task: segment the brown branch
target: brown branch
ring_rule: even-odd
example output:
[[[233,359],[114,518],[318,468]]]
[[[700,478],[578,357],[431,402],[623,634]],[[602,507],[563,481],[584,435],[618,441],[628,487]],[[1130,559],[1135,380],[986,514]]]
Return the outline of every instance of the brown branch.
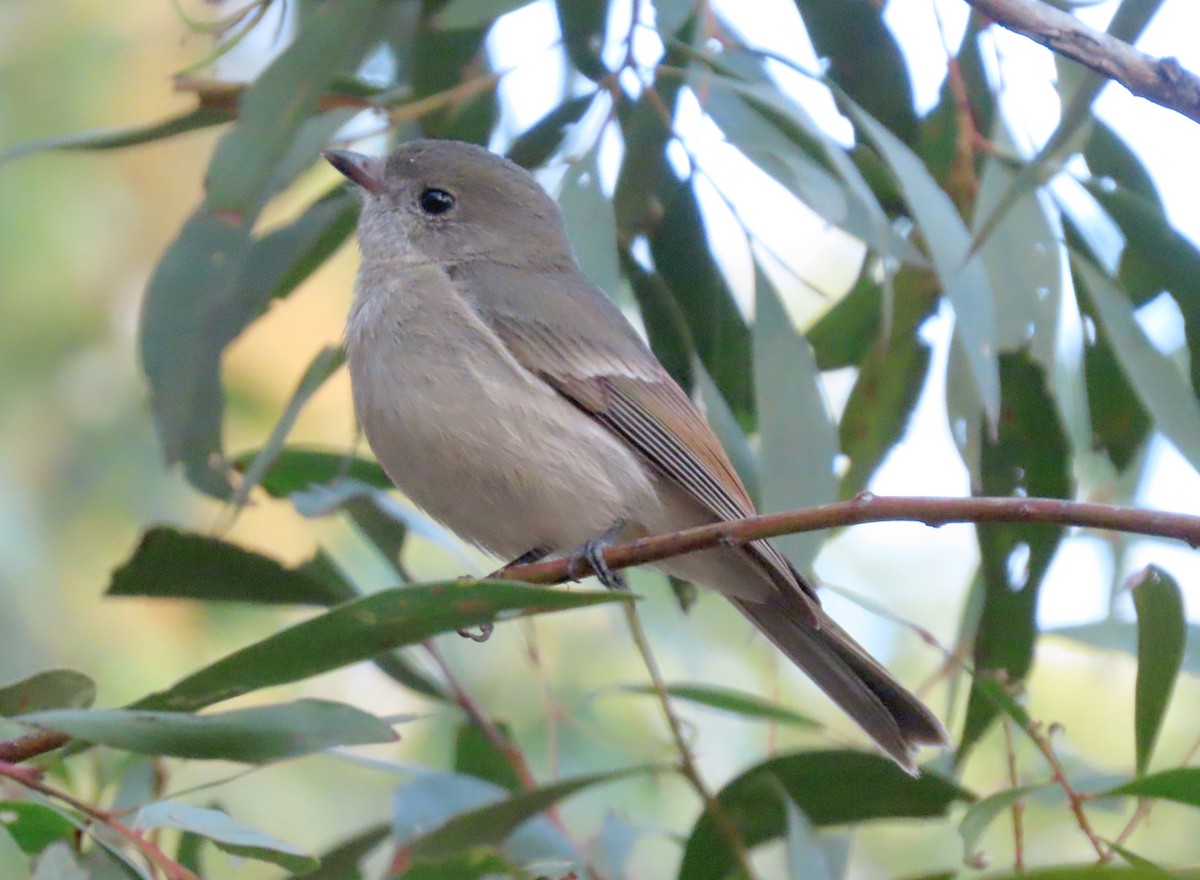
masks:
[[[0,742],[0,763],[17,764],[37,756],[59,748],[67,743],[69,739],[68,735],[48,730],[38,730],[31,733]]]
[[[973,7],[1001,26],[1020,34],[1121,84],[1133,94],[1175,111],[1200,123],[1200,77],[1183,68],[1176,58],[1155,58],[1108,34],[1090,28],[1074,16],[1038,0],[965,0]]]
[[[852,500],[817,507],[719,523],[623,543],[604,550],[604,561],[614,570],[647,563],[724,544],[737,546],[780,535],[828,529],[873,522],[916,521],[934,527],[957,522],[994,523],[1037,523],[1094,528],[1181,540],[1193,547],[1200,547],[1200,516],[1045,498],[978,497],[970,498],[883,497],[862,493]],[[558,583],[569,579],[567,560],[554,560],[504,568],[497,575],[530,583]],[[576,567],[587,569],[586,561]]]

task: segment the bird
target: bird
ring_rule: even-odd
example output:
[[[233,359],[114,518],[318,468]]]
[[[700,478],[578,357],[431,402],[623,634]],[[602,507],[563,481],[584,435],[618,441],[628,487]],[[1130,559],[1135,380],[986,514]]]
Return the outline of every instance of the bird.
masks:
[[[585,277],[574,252],[558,204],[526,169],[475,144],[423,138],[399,145],[386,158],[330,149],[323,156],[362,193],[357,232],[361,260],[344,336],[355,412],[372,451],[392,482],[417,506],[469,543],[503,559],[529,561],[548,556],[570,556],[601,541],[624,540],[756,515],[753,502],[707,420],[611,299]],[[769,540],[706,549],[654,563],[663,572],[718,592],[805,673],[905,771],[915,775],[914,754],[920,746],[944,746],[948,737],[938,718],[825,612],[812,586]]]

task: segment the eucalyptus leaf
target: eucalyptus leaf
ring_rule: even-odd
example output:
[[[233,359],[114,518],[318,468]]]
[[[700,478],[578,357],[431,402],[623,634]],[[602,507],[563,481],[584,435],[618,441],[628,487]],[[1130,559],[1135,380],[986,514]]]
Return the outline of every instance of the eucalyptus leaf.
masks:
[[[213,842],[221,849],[236,855],[273,864],[294,872],[306,873],[317,867],[318,860],[294,846],[235,819],[224,812],[173,801],[159,801],[138,809],[133,826],[140,829],[169,828],[193,833]]]

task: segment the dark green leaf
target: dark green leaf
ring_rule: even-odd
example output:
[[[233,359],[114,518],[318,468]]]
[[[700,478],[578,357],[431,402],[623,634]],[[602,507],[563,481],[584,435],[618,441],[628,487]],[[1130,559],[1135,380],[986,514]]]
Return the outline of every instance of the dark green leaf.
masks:
[[[1165,571],[1149,565],[1136,576],[1132,591],[1138,626],[1138,664],[1135,701],[1136,765],[1139,774],[1146,773],[1181,666],[1187,634],[1187,625],[1182,596],[1176,583]]]
[[[1096,798],[1119,797],[1131,797],[1167,800],[1191,806],[1200,807],[1200,767],[1185,767],[1141,776],[1129,782],[1093,795]]]
[[[794,725],[811,729],[820,728],[821,724],[813,719],[752,693],[722,687],[687,683],[666,686],[666,690],[672,697],[692,702],[711,708],[751,718]],[[633,693],[655,696],[657,692],[651,685],[623,685],[621,689]]]
[[[421,99],[453,88],[487,73],[486,39],[491,23],[447,31],[439,27],[439,14],[446,5],[440,0],[421,0],[421,12],[415,31],[409,28],[397,42],[404,44],[405,51],[411,51],[411,79],[414,99]],[[453,102],[449,106],[424,114],[420,120],[421,132],[427,136],[487,144],[498,115],[496,92],[494,86],[463,101]]]
[[[912,215],[921,231],[946,295],[955,310],[954,332],[966,356],[987,422],[994,429],[999,418],[1000,386],[996,356],[997,352],[995,298],[981,259],[971,252],[971,238],[952,201],[931,176],[920,159],[894,135],[852,102],[846,102],[847,110],[877,149],[901,187]]]
[[[606,29],[609,7],[608,0],[554,0],[568,57],[579,72],[596,82],[609,73],[600,56],[606,41]]]
[[[240,97],[237,124],[222,138],[214,153],[206,180],[207,204],[213,214],[256,215],[269,190],[272,179],[302,126],[315,114],[319,101],[335,75],[352,70],[358,64],[375,35],[373,27],[378,5],[374,0],[344,0],[334,6],[318,6],[307,19],[296,38]],[[313,159],[322,145],[311,146]]]
[[[733,411],[740,419],[753,413],[753,399],[750,332],[727,283],[713,257],[696,194],[689,184],[677,184],[660,223],[650,239],[650,247],[657,272],[666,283],[687,322],[697,353]]]
[[[499,847],[518,827],[542,813],[558,802],[588,787],[647,772],[652,768],[626,768],[626,769],[565,780],[531,791],[523,791],[512,794],[506,799],[455,815],[439,827],[413,841],[410,846],[413,857],[419,859],[438,859],[450,857],[469,848],[479,846]]]
[[[853,99],[903,141],[910,143],[916,139],[917,125],[912,89],[907,66],[899,46],[883,19],[883,8],[868,0],[795,0],[817,56],[827,61],[827,75]]]
[[[840,497],[849,498],[866,488],[871,478],[890,450],[903,436],[925,381],[930,361],[930,347],[920,338],[919,327],[937,308],[937,297],[925,274],[905,269],[897,274],[895,298],[889,336],[874,340],[860,362],[858,376],[844,409],[839,426],[840,449],[851,462],[840,483]],[[872,305],[878,307],[877,297]]]
[[[405,868],[402,874],[397,875],[398,880],[549,880],[546,875],[527,872],[498,853],[486,848],[479,848],[456,853],[448,859],[428,862],[419,862]]]
[[[820,371],[828,371],[860,364],[879,335],[882,315],[882,285],[874,276],[874,262],[866,259],[855,285],[805,334],[813,348]]]
[[[172,801],[160,801],[140,808],[133,827],[140,829],[157,828],[171,828],[193,833],[211,841],[221,849],[238,856],[274,864],[293,872],[307,873],[318,866],[318,860],[290,844],[243,823],[220,811]]]
[[[622,273],[629,282],[640,311],[649,341],[656,356],[674,379],[685,389],[692,389],[696,380],[693,376],[693,362],[695,358],[695,347],[685,314],[664,280],[656,274],[647,271],[632,257],[627,249],[622,248],[619,254]]]
[[[488,25],[496,19],[505,14],[529,4],[530,0],[449,0],[437,11],[435,20],[438,27],[448,30],[474,28],[483,25]]]
[[[25,854],[36,855],[56,841],[74,842],[75,826],[56,810],[50,807],[28,801],[0,801],[0,813],[5,816],[3,826]]]
[[[1033,523],[978,524],[976,528],[985,588],[983,608],[975,638],[974,665],[977,675],[1002,669],[1010,685],[1023,681],[1031,666],[1037,633],[1036,612],[1040,587],[1062,537],[1062,527]],[[1043,370],[1024,353],[1002,355],[1000,362],[1003,409],[997,442],[984,441],[981,460],[982,485],[975,488],[979,495],[1072,498],[1072,485],[1067,440],[1048,390]],[[967,716],[955,761],[961,761],[997,716],[997,708],[987,696],[973,691],[968,703]]]
[[[1099,324],[1107,334],[1120,367],[1152,417],[1156,426],[1195,468],[1200,468],[1200,404],[1174,362],[1153,346],[1132,314],[1129,302],[1110,279],[1085,258],[1073,255],[1072,263],[1083,308],[1093,309]]]
[[[130,559],[114,571],[106,596],[143,596],[238,601],[272,604],[310,604],[326,606],[350,598],[346,586],[322,575],[318,556],[301,566],[290,568],[269,557],[219,539],[157,526],[146,532]]]
[[[570,128],[582,118],[595,99],[597,93],[593,92],[588,94],[565,101],[516,138],[507,154],[508,158],[524,168],[531,169],[540,167],[558,150]]]
[[[364,876],[359,867],[359,863],[388,838],[390,825],[382,824],[370,827],[341,842],[319,856],[320,867],[310,872],[306,871],[303,876],[310,880],[363,880]]]
[[[1140,867],[1151,868],[1166,873],[1162,867],[1151,861],[1138,855],[1127,848],[1112,840],[1104,839],[1104,842],[1128,864],[1135,867]]]
[[[15,144],[0,152],[0,163],[46,150],[108,150],[149,143],[184,133],[228,122],[235,117],[228,110],[201,106],[191,111],[154,123],[122,129],[87,132],[79,134],[63,135]]]
[[[189,712],[254,690],[303,679],[370,658],[384,651],[424,641],[434,635],[496,621],[515,612],[527,614],[558,611],[633,599],[629,596],[604,592],[554,590],[510,582],[460,580],[391,589],[344,603],[312,619],[286,629],[242,649],[189,676],[172,687],[138,701],[133,708]]]
[[[457,728],[455,744],[454,770],[458,773],[489,781],[512,791],[520,791],[522,783],[508,756],[488,739],[476,724],[464,720]],[[495,722],[495,726],[506,739],[512,740],[511,728],[503,722]]]
[[[70,708],[75,709],[89,707],[96,697],[96,685],[87,675],[68,669],[57,669],[39,672],[22,680],[0,687],[0,717],[12,717],[49,709]]]
[[[819,827],[888,818],[926,818],[943,816],[954,802],[974,800],[972,795],[949,780],[926,770],[917,779],[909,776],[886,757],[860,752],[835,750],[796,753],[771,759],[741,774],[718,794],[719,803],[741,833],[747,848],[785,836],[787,819],[779,795],[780,786],[814,826]],[[679,880],[723,880],[736,865],[726,837],[706,812],[696,824],[688,840],[678,874]]]
[[[764,510],[776,511],[823,505],[837,499],[837,479],[833,468],[838,449],[837,430],[824,400],[818,367],[810,345],[797,331],[775,292],[760,271],[756,273],[756,304],[753,340],[755,402],[759,431],[760,500]],[[809,570],[825,536],[818,532],[779,536],[774,542],[801,571]]]
[[[1095,119],[1084,152],[1089,168],[1096,178],[1111,180],[1121,187],[1161,208],[1161,200],[1156,186],[1141,161],[1123,140],[1102,119]]]
[[[339,479],[352,479],[382,490],[392,489],[392,483],[383,470],[375,461],[355,456],[349,452],[337,452],[302,446],[286,446],[275,458],[260,481],[260,486],[274,498],[283,498],[318,484],[327,484]],[[232,462],[241,470],[258,456],[260,451],[250,451],[236,457]]]
[[[24,715],[21,722],[66,733],[78,739],[138,753],[197,759],[217,759],[259,764],[334,747],[394,741],[398,738],[389,725],[374,716],[344,704],[319,700],[300,700],[295,702],[202,715],[122,709],[52,710]]]

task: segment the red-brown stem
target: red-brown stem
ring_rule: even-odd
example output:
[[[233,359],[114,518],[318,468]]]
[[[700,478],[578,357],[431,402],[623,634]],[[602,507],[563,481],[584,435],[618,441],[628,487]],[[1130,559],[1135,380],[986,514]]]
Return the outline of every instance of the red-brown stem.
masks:
[[[1050,766],[1053,774],[1053,781],[1061,787],[1067,798],[1069,807],[1076,820],[1077,825],[1087,838],[1096,852],[1100,862],[1106,863],[1112,859],[1112,854],[1092,827],[1084,808],[1086,797],[1072,786],[1047,735],[1043,733],[1039,723],[1033,722],[1026,727],[1026,731],[1042,753]]]

